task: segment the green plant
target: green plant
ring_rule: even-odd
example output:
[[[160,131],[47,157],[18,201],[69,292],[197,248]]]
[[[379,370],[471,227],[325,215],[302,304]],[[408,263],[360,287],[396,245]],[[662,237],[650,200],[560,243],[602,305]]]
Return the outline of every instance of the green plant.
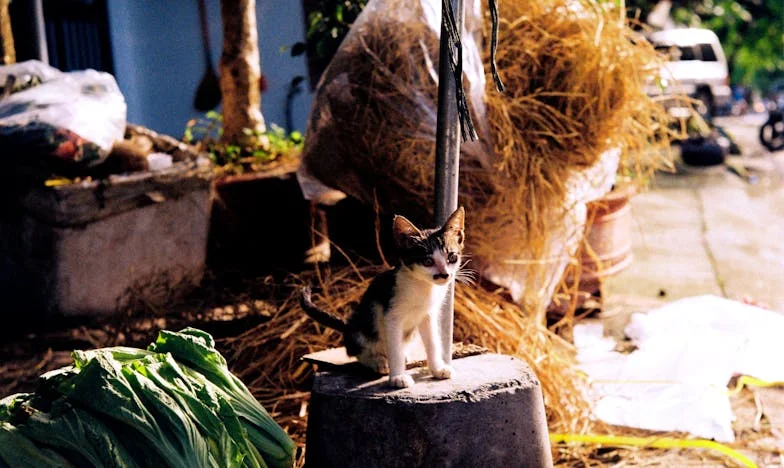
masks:
[[[213,163],[224,172],[240,173],[262,169],[265,165],[289,156],[299,155],[304,141],[303,136],[298,130],[288,133],[282,128],[272,123],[266,131],[262,132],[249,129],[243,129],[243,133],[248,136],[256,136],[250,140],[256,143],[249,145],[229,144],[221,142],[222,130],[222,114],[210,110],[203,118],[193,119],[187,123],[183,136],[183,141],[197,146],[208,154]]]
[[[146,349],[115,347],[73,352],[73,365],[42,374],[36,394],[18,394],[0,399],[0,466],[112,466],[135,467],[148,466],[197,467],[205,466],[289,468],[293,466],[296,447],[288,435],[228,368],[225,359],[216,349],[213,336],[193,328],[187,328],[178,332],[160,331],[157,340]]]
[[[294,45],[290,51],[293,56],[300,55],[307,51],[310,56],[328,60],[334,55],[343,39],[358,16],[367,4],[367,0],[321,0],[318,5],[308,16],[308,29],[306,35],[306,43],[299,43]]]

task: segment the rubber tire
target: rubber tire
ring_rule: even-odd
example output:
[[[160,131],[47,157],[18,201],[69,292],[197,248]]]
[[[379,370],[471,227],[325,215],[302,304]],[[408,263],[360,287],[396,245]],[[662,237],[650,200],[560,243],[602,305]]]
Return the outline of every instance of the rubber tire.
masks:
[[[770,151],[772,152],[784,150],[784,121],[780,120],[776,122],[769,121],[762,125],[759,132],[759,138],[762,145]]]
[[[705,167],[723,164],[725,160],[725,154],[723,149],[715,142],[704,140],[687,140],[681,143],[681,158],[684,164],[691,166]]]

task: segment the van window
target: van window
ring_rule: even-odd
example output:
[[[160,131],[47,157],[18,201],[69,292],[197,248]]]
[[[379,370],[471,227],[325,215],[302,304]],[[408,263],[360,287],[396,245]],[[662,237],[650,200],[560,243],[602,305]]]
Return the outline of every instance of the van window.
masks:
[[[692,61],[697,59],[694,48],[690,46],[679,47],[680,51],[680,56],[679,60],[684,61]]]
[[[701,44],[699,45],[701,56],[702,61],[714,62],[718,61],[717,57],[713,48],[710,44]]]

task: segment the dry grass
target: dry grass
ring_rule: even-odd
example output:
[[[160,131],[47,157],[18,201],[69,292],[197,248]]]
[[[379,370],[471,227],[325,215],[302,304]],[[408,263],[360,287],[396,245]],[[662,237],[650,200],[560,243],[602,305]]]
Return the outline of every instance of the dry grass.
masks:
[[[262,285],[257,285],[253,299],[276,305],[270,320],[237,336],[223,339],[219,343],[232,368],[300,447],[299,464],[303,463],[311,381],[314,368],[299,359],[306,354],[341,344],[339,334],[324,328],[308,319],[297,303],[299,287],[308,282],[321,290],[314,298],[321,306],[340,314],[346,314],[358,300],[369,282],[383,267],[363,264],[323,269],[290,277],[282,284],[268,283],[268,296]],[[587,397],[588,383],[576,369],[572,345],[538,323],[534,317],[509,300],[505,290],[492,290],[482,286],[457,285],[455,306],[455,340],[486,347],[493,351],[517,356],[529,363],[540,380],[544,396],[549,431],[553,433],[600,434],[647,437],[655,436],[688,438],[687,434],[659,433],[605,425],[592,418],[590,404]],[[689,465],[712,466],[732,465],[728,458],[707,450],[683,449],[621,448],[588,444],[571,443],[553,445],[556,466],[680,466]],[[761,443],[767,443],[770,431],[755,432],[738,425],[739,442],[731,445],[750,455],[775,457],[781,450]],[[733,406],[754,404],[749,402],[749,390],[733,400]],[[743,420],[754,419],[740,415]]]
[[[299,286],[307,282],[319,286],[320,292],[315,299],[317,303],[340,314],[346,314],[359,299],[372,278],[382,267],[368,265],[317,270],[311,274],[290,277],[287,283],[290,293],[280,296],[278,310],[269,321],[238,336],[224,340],[221,344],[233,369],[270,411],[281,425],[289,431],[303,448],[307,416],[307,405],[312,366],[299,360],[304,354],[340,345],[339,333],[321,327],[306,316],[297,303]],[[572,346],[536,322],[534,318],[504,296],[503,292],[458,284],[455,303],[455,340],[487,347],[492,351],[519,356],[529,363],[540,380],[544,394],[550,431],[584,433],[590,426],[590,408],[584,397],[585,381],[575,368]]]
[[[527,308],[543,308],[540,291],[544,276],[551,275],[553,223],[560,223],[573,208],[567,200],[569,176],[594,164],[607,149],[621,149],[621,173],[645,176],[656,167],[668,166],[670,133],[664,109],[644,94],[643,84],[653,77],[660,59],[650,44],[628,26],[624,11],[611,2],[548,0],[521,3],[515,0],[501,0],[498,67],[506,86],[505,94],[496,93],[488,76],[487,90],[469,101],[482,141],[463,145],[461,159],[460,203],[465,205],[471,233],[467,245],[481,264],[518,261],[517,276],[526,278],[524,303]],[[304,155],[305,166],[320,180],[371,205],[376,201],[383,211],[401,213],[420,224],[429,225],[432,218],[433,174],[435,142],[438,43],[434,34],[417,19],[419,12],[404,0],[390,0],[386,3],[398,11],[412,11],[400,17],[380,13],[353,27],[324,76],[310,120]],[[466,90],[474,84],[465,79]]]
[[[303,463],[306,423],[312,368],[299,360],[303,354],[340,344],[338,335],[315,324],[304,316],[296,302],[297,288],[306,282],[322,288],[316,302],[340,313],[347,313],[371,279],[382,267],[363,264],[331,267],[290,277],[282,282],[270,277],[250,279],[240,292],[230,292],[215,284],[184,303],[166,304],[163,317],[160,309],[143,302],[131,317],[109,327],[105,323],[40,335],[31,341],[32,348],[25,350],[8,343],[1,348],[4,359],[0,366],[0,387],[4,394],[32,390],[38,374],[68,364],[74,344],[80,349],[112,345],[146,346],[161,327],[177,330],[189,324],[216,333],[208,324],[227,316],[229,326],[242,314],[261,316],[264,320],[257,327],[233,326],[231,333],[220,333],[219,347],[235,373],[239,375],[301,447],[299,463]],[[482,345],[492,350],[519,356],[531,364],[542,383],[550,432],[651,436],[651,432],[601,425],[591,420],[589,404],[584,397],[587,383],[575,369],[572,346],[537,323],[517,305],[509,301],[505,291],[460,285],[457,290],[455,340]],[[557,466],[733,466],[727,459],[705,450],[666,450],[635,448],[619,448],[577,444],[559,444],[553,447]],[[763,416],[761,425],[753,391],[747,389],[732,399],[738,419],[734,425],[739,441],[733,446],[756,458],[764,465],[779,460],[783,449],[771,437],[771,425]],[[675,438],[679,434],[658,434]]]

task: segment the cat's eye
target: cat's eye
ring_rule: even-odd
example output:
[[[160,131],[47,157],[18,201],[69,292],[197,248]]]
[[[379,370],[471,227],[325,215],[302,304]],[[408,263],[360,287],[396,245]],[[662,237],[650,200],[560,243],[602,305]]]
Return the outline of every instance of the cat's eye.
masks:
[[[422,264],[426,267],[430,267],[434,265],[434,261],[433,258],[429,257],[426,257],[422,262]]]
[[[454,252],[450,252],[448,255],[447,259],[448,263],[453,264],[457,262],[458,260],[458,255]]]

